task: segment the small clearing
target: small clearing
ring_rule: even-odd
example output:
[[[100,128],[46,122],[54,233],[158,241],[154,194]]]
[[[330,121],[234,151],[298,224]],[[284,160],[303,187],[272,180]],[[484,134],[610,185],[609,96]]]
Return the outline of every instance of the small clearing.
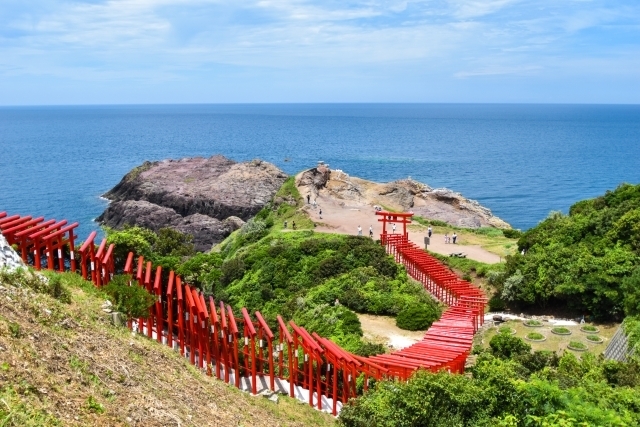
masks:
[[[361,323],[365,338],[375,343],[387,345],[390,350],[398,350],[412,345],[422,340],[427,331],[409,331],[401,329],[396,326],[396,319],[389,316],[382,316],[363,314],[357,314]]]

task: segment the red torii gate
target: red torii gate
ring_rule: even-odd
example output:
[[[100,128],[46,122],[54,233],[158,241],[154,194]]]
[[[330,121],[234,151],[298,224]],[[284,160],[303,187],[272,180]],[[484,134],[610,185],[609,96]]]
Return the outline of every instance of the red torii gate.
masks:
[[[411,224],[412,220],[411,219],[414,214],[412,213],[402,213],[383,211],[376,211],[375,214],[383,218],[378,218],[377,222],[382,222],[383,227],[382,236],[382,243],[385,244],[387,233],[387,223],[394,223],[402,224],[403,230],[401,236],[408,237],[407,228],[407,224]]]

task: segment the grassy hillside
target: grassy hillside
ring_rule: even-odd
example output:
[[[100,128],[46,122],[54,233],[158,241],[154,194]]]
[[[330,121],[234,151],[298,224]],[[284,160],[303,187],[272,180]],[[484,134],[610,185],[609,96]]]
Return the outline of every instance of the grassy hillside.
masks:
[[[259,397],[253,397],[203,374],[172,350],[146,338],[132,335],[127,329],[111,326],[108,315],[100,309],[106,298],[90,284],[73,274],[54,275],[48,286],[27,276],[0,272],[0,426],[292,426],[329,426],[335,424],[332,418],[292,399],[281,397],[278,405]]]

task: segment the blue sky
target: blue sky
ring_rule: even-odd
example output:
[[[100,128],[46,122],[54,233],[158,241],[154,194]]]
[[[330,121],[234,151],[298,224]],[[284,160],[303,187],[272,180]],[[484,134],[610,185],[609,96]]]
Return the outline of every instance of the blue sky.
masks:
[[[640,0],[438,0],[416,1],[384,0],[355,1],[283,0],[2,0],[0,11],[0,105],[73,104],[280,102],[477,102],[640,103]]]

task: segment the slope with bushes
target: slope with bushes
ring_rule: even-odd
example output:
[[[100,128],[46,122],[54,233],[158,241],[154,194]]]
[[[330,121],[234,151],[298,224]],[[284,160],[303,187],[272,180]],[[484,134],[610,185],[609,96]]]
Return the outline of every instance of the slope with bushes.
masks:
[[[640,185],[624,184],[596,199],[580,201],[572,206],[568,215],[553,213],[537,226],[525,232],[518,242],[518,252],[507,258],[505,272],[497,283],[499,296],[508,304],[526,307],[539,307],[552,306],[567,307],[579,314],[589,313],[600,319],[620,318],[625,313],[631,315],[640,314],[640,211]]]
[[[426,329],[440,314],[439,307],[420,286],[409,279],[404,268],[396,264],[380,245],[364,237],[313,233],[312,231],[295,232],[275,232],[253,244],[242,248],[223,263],[220,284],[214,291],[216,296],[238,308],[245,307],[250,311],[260,310],[269,323],[275,324],[276,315],[280,314],[285,318],[291,318],[311,331],[332,339],[347,349],[362,354],[362,332],[359,321],[354,312],[396,316],[408,309],[417,309],[423,312],[420,323],[410,329]]]
[[[394,427],[398,426],[445,427],[471,426],[476,427],[536,427],[637,426],[640,422],[640,362],[621,363],[601,360],[587,353],[579,359],[569,351],[561,356],[545,351],[531,352],[531,347],[522,340],[503,332],[493,338],[488,351],[481,351],[470,376],[451,375],[445,372],[433,373],[422,371],[416,373],[407,383],[381,382],[374,390],[351,402],[341,412],[338,424],[348,427]]]
[[[110,316],[102,311],[106,295],[74,274],[48,274],[49,280],[45,281],[30,273],[0,270],[0,426],[146,426],[329,426],[335,424],[331,417],[282,395],[278,404],[251,396],[203,374],[172,350],[143,336],[134,335],[126,328],[112,326],[109,321]]]

